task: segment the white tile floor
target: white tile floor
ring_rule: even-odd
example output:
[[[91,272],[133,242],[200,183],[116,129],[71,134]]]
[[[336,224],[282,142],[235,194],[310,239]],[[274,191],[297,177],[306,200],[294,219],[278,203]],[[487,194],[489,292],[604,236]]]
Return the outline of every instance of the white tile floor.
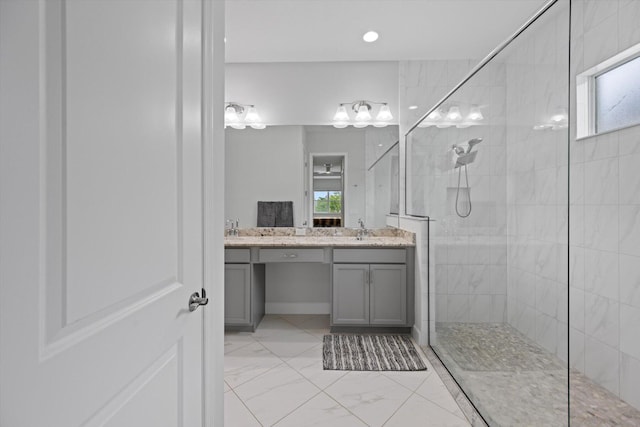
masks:
[[[382,372],[326,371],[322,369],[322,336],[329,332],[329,316],[287,315],[267,315],[255,333],[227,333],[225,337],[225,425],[229,427],[260,426],[328,426],[332,427],[379,426],[438,426],[471,426],[426,358],[427,371],[409,372]]]

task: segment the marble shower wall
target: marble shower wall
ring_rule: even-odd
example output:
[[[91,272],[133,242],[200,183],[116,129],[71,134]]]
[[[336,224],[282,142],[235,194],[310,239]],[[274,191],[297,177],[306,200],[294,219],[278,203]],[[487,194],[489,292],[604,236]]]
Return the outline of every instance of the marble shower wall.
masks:
[[[480,105],[485,118],[480,126],[439,128],[433,127],[414,129],[407,141],[407,183],[406,207],[408,214],[431,217],[429,242],[432,302],[431,319],[437,322],[504,322],[506,318],[506,214],[505,203],[506,193],[504,111],[505,87],[505,69],[503,65],[495,63],[487,66],[444,104],[444,110],[453,105],[459,106],[465,116],[471,105]],[[400,104],[411,120],[424,114],[468,73],[477,61],[409,61],[401,64],[400,76],[410,86],[400,88],[400,93],[405,95]],[[455,209],[459,169],[454,169],[451,146],[479,137],[484,139],[476,148],[478,152],[475,162],[469,166],[469,185],[471,189],[473,212],[467,219],[456,216]],[[431,102],[424,110],[408,110],[409,105],[424,105]],[[461,209],[466,195],[464,188],[460,194]],[[466,188],[466,180],[463,172],[461,185]]]
[[[567,362],[568,338],[568,126],[566,119],[554,128],[543,127],[552,123],[551,116],[568,109],[568,61],[569,9],[568,1],[558,3],[517,38],[501,55],[506,67],[506,161],[507,185],[506,198],[507,208],[508,322],[533,341],[561,359]]]
[[[571,119],[570,130],[571,142],[570,213],[570,333],[571,365],[639,409],[640,406],[640,341],[637,336],[640,325],[640,125],[598,136],[575,140],[575,122]],[[640,0],[572,0],[571,52],[571,118],[575,117],[575,76],[599,63],[640,42]]]

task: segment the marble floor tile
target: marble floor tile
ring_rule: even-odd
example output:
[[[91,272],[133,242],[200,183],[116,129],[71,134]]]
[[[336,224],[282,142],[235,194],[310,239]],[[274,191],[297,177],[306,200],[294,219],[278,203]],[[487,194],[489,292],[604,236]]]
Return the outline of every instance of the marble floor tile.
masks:
[[[328,387],[325,392],[370,426],[382,426],[407,399],[413,392],[378,372],[358,372],[352,371]]]
[[[283,363],[283,361],[272,353],[259,343],[255,342],[227,354],[224,359],[224,377],[229,386],[233,388],[246,382]]]
[[[463,417],[461,418],[445,410],[433,403],[414,393],[396,412],[383,426],[388,427],[426,426],[449,427],[470,427],[470,423]]]
[[[322,344],[319,344],[297,356],[286,360],[286,363],[293,368],[319,388],[323,390],[330,385],[348,373],[348,371],[328,370],[323,370],[322,351]]]
[[[253,338],[249,333],[225,333],[224,349],[224,353],[226,354],[248,345],[256,342]]]
[[[324,370],[322,364],[322,337],[329,332],[329,317],[313,315],[267,315],[254,333],[226,333],[225,341],[225,426],[326,426],[333,427],[382,426],[387,421],[408,427],[430,425],[469,425],[465,424],[446,424],[455,418],[455,410],[447,406],[446,396],[439,396],[442,391],[440,378],[426,358],[427,371],[407,372],[361,372]],[[442,420],[442,424],[425,424],[424,419]],[[410,412],[414,410],[427,418],[411,418]],[[420,391],[431,398],[433,402],[416,393]]]
[[[314,397],[277,423],[276,427],[298,427],[302,426],[309,427],[317,426],[344,427],[355,427],[367,425],[326,394],[320,393]]]
[[[463,414],[455,400],[450,393],[441,379],[435,374],[429,376],[417,389],[415,393],[426,399],[439,406],[445,410],[461,418],[465,418]]]
[[[235,393],[233,391],[225,392],[224,399],[225,410],[224,413],[224,426],[243,427],[261,427],[261,424],[257,420],[245,406]]]
[[[389,378],[413,392],[430,376],[432,372],[430,369],[426,371],[386,371],[381,373],[386,377]]]
[[[322,342],[321,338],[299,330],[293,331],[286,331],[282,333],[273,333],[268,336],[257,338],[257,341],[278,357],[285,358],[294,357],[316,346]]]
[[[271,426],[320,392],[318,388],[292,368],[285,364],[283,364],[237,387],[233,390],[260,422],[261,424]]]

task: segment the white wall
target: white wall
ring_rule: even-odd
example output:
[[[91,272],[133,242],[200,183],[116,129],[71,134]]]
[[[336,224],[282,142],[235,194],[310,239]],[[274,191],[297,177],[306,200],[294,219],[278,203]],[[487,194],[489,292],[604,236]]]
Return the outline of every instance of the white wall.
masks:
[[[248,129],[238,130],[226,128],[225,215],[227,219],[239,219],[241,228],[255,227],[257,223],[257,201],[294,201],[294,225],[301,225],[304,220],[303,177],[304,166],[303,151],[304,132],[302,126],[277,126],[259,130]]]
[[[339,103],[344,103],[360,100],[387,102],[394,117],[398,116],[397,104],[398,96],[398,63],[393,61],[366,62],[356,62],[243,63],[226,65],[226,101],[251,104],[255,104],[262,118],[267,125],[330,125]]]
[[[570,192],[571,196],[570,241],[570,352],[572,365],[634,406],[640,409],[640,347],[638,337],[640,325],[640,172],[640,125],[598,136],[575,141],[575,88],[572,83],[571,88],[570,158],[571,162]],[[575,82],[576,75],[640,42],[639,19],[640,13],[640,0],[622,1],[598,0],[594,1],[572,0],[571,83]]]

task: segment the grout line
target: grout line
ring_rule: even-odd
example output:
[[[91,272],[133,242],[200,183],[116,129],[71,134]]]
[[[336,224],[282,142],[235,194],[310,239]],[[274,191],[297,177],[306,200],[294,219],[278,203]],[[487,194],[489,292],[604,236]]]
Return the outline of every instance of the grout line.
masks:
[[[271,426],[275,426],[286,418],[291,415],[307,403],[322,393],[322,390],[319,390],[318,392],[295,408],[277,420]]]
[[[330,394],[327,392],[323,390],[322,393],[324,394],[339,405],[340,407],[344,408],[347,412],[355,417],[362,422],[365,426],[369,426],[369,424],[362,419],[356,414],[349,409],[348,407],[344,406],[341,402],[336,399]],[[340,378],[344,378],[344,375],[343,377]]]
[[[235,390],[232,389],[231,391],[238,399],[247,410],[253,417],[260,426],[264,426],[256,416],[247,405],[244,401],[244,400],[240,398],[235,391]]]
[[[385,421],[382,425],[386,425],[397,413],[408,401],[415,393],[416,392],[413,392],[409,394],[409,395],[396,409]]]

